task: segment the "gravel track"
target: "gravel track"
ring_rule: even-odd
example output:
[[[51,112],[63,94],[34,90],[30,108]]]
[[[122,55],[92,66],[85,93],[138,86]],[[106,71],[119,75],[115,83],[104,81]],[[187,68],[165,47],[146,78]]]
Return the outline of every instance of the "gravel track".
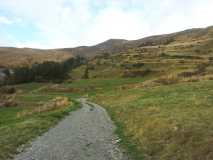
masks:
[[[90,102],[86,102],[87,98],[82,98],[77,100],[82,103],[83,107],[79,110],[73,112],[68,116],[63,119],[57,126],[53,128],[35,141],[30,148],[26,149],[26,151],[18,155],[15,160],[58,160],[58,159],[63,160],[67,159],[70,160],[120,160],[131,159],[127,156],[121,153],[126,151],[121,148],[119,143],[115,144],[115,142],[118,138],[117,135],[113,134],[116,127],[113,124],[113,123],[108,116],[106,110],[100,106]],[[86,103],[90,103],[95,107],[93,109]]]

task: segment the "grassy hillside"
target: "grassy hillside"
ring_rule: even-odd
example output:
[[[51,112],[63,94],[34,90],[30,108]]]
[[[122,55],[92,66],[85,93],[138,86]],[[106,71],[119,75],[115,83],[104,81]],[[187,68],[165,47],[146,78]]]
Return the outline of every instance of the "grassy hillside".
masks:
[[[157,47],[151,47],[153,51],[162,51],[162,47],[161,49],[156,48],[160,45],[164,47],[165,51],[170,53],[179,54],[195,54],[194,50],[199,49],[202,54],[208,54],[213,52],[212,45],[213,31],[213,27],[212,26],[205,28],[191,29],[175,33],[164,35],[154,36],[148,37],[133,41],[121,40],[112,39],[94,46],[88,47],[84,46],[73,48],[56,49],[48,50],[35,49],[25,48],[22,49],[6,47],[0,47],[0,66],[10,67],[28,65],[32,65],[36,63],[40,63],[46,60],[53,61],[58,61],[60,62],[77,55],[84,56],[90,59],[96,55],[101,55],[99,54],[105,53],[116,54],[123,51],[126,51],[138,48],[142,43],[151,42]],[[175,40],[167,46],[162,45],[168,40],[171,39],[172,38]],[[173,46],[180,46],[174,50]]]
[[[213,115],[212,108],[212,99],[213,91],[212,89],[213,81],[203,81],[201,82],[187,83],[149,88],[135,89],[116,92],[112,92],[91,97],[89,100],[98,104],[105,106],[109,112],[115,116],[116,120],[124,124],[124,132],[126,136],[130,137],[139,150],[141,155],[145,155],[153,159],[213,159],[212,143],[213,145],[212,132],[213,125],[211,125]]]

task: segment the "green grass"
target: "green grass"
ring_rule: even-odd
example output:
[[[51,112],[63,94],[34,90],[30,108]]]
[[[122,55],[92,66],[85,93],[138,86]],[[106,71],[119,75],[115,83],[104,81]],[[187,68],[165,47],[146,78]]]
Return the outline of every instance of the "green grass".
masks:
[[[84,79],[77,81],[77,82],[61,86],[64,87],[81,87],[96,86],[100,86],[116,84],[134,83],[145,81],[151,78],[105,78],[101,79],[90,79],[84,80]]]
[[[22,84],[14,86],[16,90],[29,91],[33,91],[39,89],[39,88],[51,85],[52,85],[54,84],[46,83],[30,83],[26,84]]]
[[[199,82],[187,83],[147,88],[135,89],[116,92],[110,92],[105,94],[92,97],[89,100],[106,107],[109,113],[113,115],[116,122],[118,122],[118,129],[121,129],[124,136],[130,137],[136,147],[137,146],[139,152],[131,151],[133,155],[143,155],[145,154],[149,156],[153,159],[213,159],[213,150],[212,152],[213,144],[213,123],[212,125],[213,117],[212,102],[213,88],[212,90],[213,81],[203,81]],[[174,132],[174,127],[178,128]],[[141,159],[136,157],[135,159]],[[119,126],[120,124],[123,128]]]
[[[111,86],[107,86],[95,87],[93,88],[101,88],[104,90],[100,91],[84,92],[59,92],[61,93],[57,92],[37,92],[37,94],[41,96],[43,95],[48,96],[52,95],[53,96],[62,96],[62,95],[67,97],[76,99],[88,94],[89,97],[99,94],[100,94],[104,93],[109,92],[119,87],[121,85],[109,85]]]
[[[14,118],[17,114],[18,113],[26,111],[29,111],[34,109],[37,107],[9,107],[11,108],[6,108],[0,109],[0,127],[2,126],[14,124],[22,122],[26,120],[27,119],[29,118],[25,117],[24,117],[17,119]]]
[[[18,153],[17,148],[18,147],[41,135],[47,132],[50,128],[54,126],[60,121],[65,117],[63,116],[69,115],[69,112],[72,111],[76,110],[82,107],[82,106],[79,102],[75,101],[73,101],[74,105],[72,106],[66,106],[60,109],[44,113],[39,115],[26,117],[18,118],[14,120],[14,115],[25,110],[29,110],[33,108],[25,108],[21,107],[2,109],[0,111],[1,122],[0,129],[0,159],[11,158],[8,154],[14,154]]]
[[[45,95],[39,94],[20,94],[16,95],[16,96],[14,100],[15,101],[22,103],[37,103],[44,102],[48,102],[57,97],[57,95],[51,95],[43,94]]]
[[[198,66],[195,64],[179,64],[181,65],[176,65],[176,67],[181,68],[194,68]]]

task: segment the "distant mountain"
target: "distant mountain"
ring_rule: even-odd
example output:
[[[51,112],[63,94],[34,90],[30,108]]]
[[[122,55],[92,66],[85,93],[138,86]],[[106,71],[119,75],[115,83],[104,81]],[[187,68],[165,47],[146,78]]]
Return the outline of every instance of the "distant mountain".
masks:
[[[46,60],[57,61],[62,61],[77,55],[84,56],[88,58],[105,53],[116,54],[124,50],[127,50],[137,48],[142,44],[150,44],[146,42],[152,42],[153,45],[162,45],[168,40],[172,39],[176,40],[171,44],[179,44],[188,42],[199,41],[205,40],[213,38],[213,26],[209,26],[211,27],[203,28],[189,29],[184,31],[168,34],[152,36],[143,38],[136,40],[131,41],[120,39],[111,39],[96,45],[92,46],[82,46],[74,48],[53,49],[49,50],[33,49],[28,48],[24,48],[20,49],[21,48],[4,47],[0,47],[0,66],[9,67],[19,66],[26,65],[33,65],[42,62]]]

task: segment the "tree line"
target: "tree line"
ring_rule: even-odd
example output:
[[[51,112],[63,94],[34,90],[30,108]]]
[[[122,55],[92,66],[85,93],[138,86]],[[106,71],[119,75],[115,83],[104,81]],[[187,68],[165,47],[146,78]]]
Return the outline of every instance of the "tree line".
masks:
[[[7,84],[10,85],[14,85],[19,84],[28,83],[36,81],[42,81],[43,79],[48,80],[59,79],[63,79],[67,78],[68,74],[71,70],[71,69],[67,62],[66,61],[61,63],[56,62],[52,61],[44,61],[44,62],[37,65],[38,66],[30,67],[28,66],[18,67],[14,69],[14,72],[7,81]]]
[[[35,66],[29,67],[30,66],[17,67],[14,69],[14,73],[11,75],[9,74],[7,70],[5,70],[5,74],[6,76],[4,80],[0,85],[0,86],[5,85],[14,85],[26,83],[35,82],[41,82],[44,80],[53,80],[53,81],[58,79],[63,80],[71,77],[68,76],[68,73],[73,69],[79,67],[84,64],[82,61],[82,60],[86,61],[85,57],[77,56],[75,57],[77,58],[70,58],[67,60],[61,63],[52,61],[45,61],[42,63],[40,63]]]

